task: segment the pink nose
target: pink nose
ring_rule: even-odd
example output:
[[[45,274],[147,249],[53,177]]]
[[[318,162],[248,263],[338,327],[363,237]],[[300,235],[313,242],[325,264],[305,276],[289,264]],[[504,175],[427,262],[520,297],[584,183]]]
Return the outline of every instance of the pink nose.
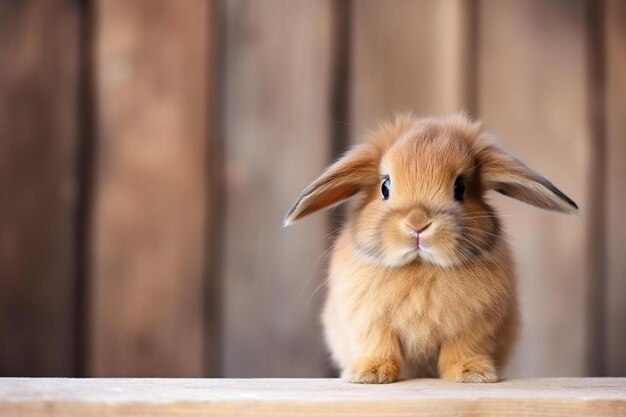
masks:
[[[417,230],[416,231],[416,232],[418,235],[424,231],[429,228],[432,223],[433,222],[429,222],[429,223],[422,227],[421,229]]]

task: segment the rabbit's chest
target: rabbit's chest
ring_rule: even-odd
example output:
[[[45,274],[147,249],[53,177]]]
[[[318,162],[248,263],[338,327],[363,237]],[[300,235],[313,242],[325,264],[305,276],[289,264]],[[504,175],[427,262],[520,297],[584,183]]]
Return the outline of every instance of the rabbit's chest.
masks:
[[[413,278],[400,279],[395,282],[388,282],[384,285],[371,287],[369,302],[371,306],[377,306],[370,310],[378,317],[384,317],[384,321],[391,324],[407,349],[413,346],[421,350],[430,345],[437,345],[444,339],[453,337],[471,322],[484,313],[484,304],[477,302],[477,294],[483,294],[480,298],[484,300],[484,291],[477,284],[470,282],[460,282],[454,278],[437,276],[433,274],[423,273],[418,279]]]

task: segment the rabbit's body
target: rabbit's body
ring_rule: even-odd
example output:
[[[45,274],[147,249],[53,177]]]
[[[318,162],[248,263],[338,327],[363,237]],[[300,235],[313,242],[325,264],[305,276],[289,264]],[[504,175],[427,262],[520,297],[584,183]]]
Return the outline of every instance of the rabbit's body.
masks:
[[[487,257],[471,264],[448,268],[422,262],[415,262],[391,269],[381,267],[362,259],[353,252],[350,235],[352,231],[349,225],[340,232],[330,261],[327,298],[322,317],[327,342],[334,360],[344,372],[344,377],[354,380],[365,375],[354,375],[360,371],[351,368],[372,346],[367,336],[375,326],[386,327],[392,335],[387,347],[376,346],[377,351],[400,349],[405,377],[437,376],[437,356],[442,345],[461,337],[469,337],[481,345],[479,349],[496,357],[496,366],[501,365],[510,351],[517,328],[517,313],[514,281],[509,250],[505,241],[500,239]],[[386,382],[386,375],[379,375],[366,369],[360,372],[370,372],[371,382]],[[474,379],[478,382],[485,378],[475,375],[465,375],[466,380]],[[487,380],[496,377],[493,369],[488,369]],[[459,379],[462,375],[450,376]]]
[[[358,194],[361,198],[353,209],[333,248],[329,273],[329,292],[323,315],[326,337],[333,358],[348,381],[363,383],[383,383],[396,381],[402,372],[407,376],[434,374],[458,382],[493,382],[497,380],[497,370],[504,362],[513,344],[518,322],[513,264],[498,216],[485,200],[486,191],[493,190],[545,209],[569,213],[578,211],[575,203],[544,178],[498,147],[488,134],[482,132],[480,125],[460,115],[444,118],[417,119],[406,115],[384,125],[363,144],[348,152],[305,190],[286,216],[285,224]]]

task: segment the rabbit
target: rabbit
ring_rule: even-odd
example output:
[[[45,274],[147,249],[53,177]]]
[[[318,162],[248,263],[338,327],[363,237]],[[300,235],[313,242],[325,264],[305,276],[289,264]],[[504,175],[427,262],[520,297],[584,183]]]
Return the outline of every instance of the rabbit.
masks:
[[[434,376],[457,382],[496,382],[515,341],[519,322],[513,261],[497,212],[485,200],[485,191],[492,190],[541,208],[569,214],[577,213],[578,205],[550,182],[500,147],[493,136],[463,113],[441,117],[417,118],[411,115],[398,115],[394,122],[383,123],[364,143],[356,146],[327,168],[325,172],[302,192],[285,216],[285,226],[316,211],[336,205],[353,196],[358,196],[334,243],[328,269],[328,291],[322,315],[325,338],[333,360],[345,380],[354,383],[390,383],[407,377]]]

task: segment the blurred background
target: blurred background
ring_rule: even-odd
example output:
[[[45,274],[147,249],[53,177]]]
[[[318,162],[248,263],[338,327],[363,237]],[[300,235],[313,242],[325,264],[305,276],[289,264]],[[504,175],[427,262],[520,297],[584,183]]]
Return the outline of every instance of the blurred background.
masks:
[[[326,356],[318,317],[325,290],[323,283],[327,252],[342,211],[317,215],[282,230],[281,219],[295,196],[335,158],[381,120],[407,110],[420,115],[468,111],[581,206],[580,217],[557,216],[493,194],[492,201],[505,213],[504,222],[517,257],[523,331],[507,377],[626,375],[626,111],[626,2],[619,0],[412,0],[263,0],[0,0],[0,376],[151,376],[314,377],[334,375]]]

